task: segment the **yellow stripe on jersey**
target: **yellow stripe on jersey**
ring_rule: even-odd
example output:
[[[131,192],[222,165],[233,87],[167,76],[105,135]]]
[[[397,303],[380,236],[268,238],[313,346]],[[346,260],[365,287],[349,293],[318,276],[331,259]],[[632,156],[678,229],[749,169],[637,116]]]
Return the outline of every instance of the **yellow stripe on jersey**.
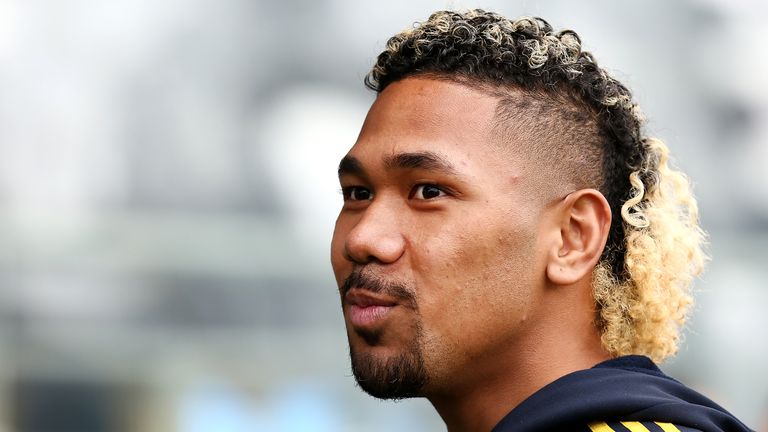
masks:
[[[654,422],[665,432],[681,432],[677,427],[670,423]]]
[[[642,423],[638,422],[621,422],[622,425],[627,428],[631,432],[650,432],[648,428],[645,427]]]
[[[607,423],[603,422],[594,422],[589,424],[588,425],[588,426],[592,432],[615,432]]]

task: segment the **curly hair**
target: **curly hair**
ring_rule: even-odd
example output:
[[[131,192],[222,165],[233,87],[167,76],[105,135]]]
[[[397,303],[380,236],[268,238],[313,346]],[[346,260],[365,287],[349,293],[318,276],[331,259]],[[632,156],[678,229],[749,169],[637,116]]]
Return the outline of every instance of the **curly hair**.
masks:
[[[365,80],[366,87],[380,93],[390,84],[406,77],[420,75],[455,81],[484,90],[499,98],[497,121],[501,125],[518,124],[521,111],[530,114],[524,119],[528,132],[548,143],[548,148],[536,151],[565,164],[578,186],[598,188],[608,201],[613,216],[606,246],[592,275],[593,293],[596,305],[596,321],[603,345],[612,355],[644,354],[659,362],[676,352],[681,328],[685,323],[692,301],[690,290],[692,279],[701,272],[707,257],[702,248],[707,237],[699,226],[697,205],[686,176],[669,165],[669,150],[661,140],[643,135],[644,119],[629,90],[600,67],[589,52],[583,51],[579,36],[571,30],[555,32],[544,19],[527,17],[511,20],[497,14],[477,9],[464,12],[440,11],[390,39]]]

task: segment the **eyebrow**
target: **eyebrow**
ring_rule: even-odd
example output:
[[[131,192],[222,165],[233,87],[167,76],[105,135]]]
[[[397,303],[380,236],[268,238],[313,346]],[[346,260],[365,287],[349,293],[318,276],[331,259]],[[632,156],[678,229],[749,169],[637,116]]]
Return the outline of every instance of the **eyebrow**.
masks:
[[[412,169],[421,169],[435,171],[440,171],[451,174],[456,172],[455,167],[441,155],[428,151],[423,152],[401,153],[389,156],[385,159],[384,163],[387,168]]]
[[[454,166],[442,156],[434,152],[427,151],[423,152],[415,152],[399,153],[389,156],[384,159],[384,164],[387,169],[420,169],[443,172],[447,174],[455,174],[456,170]],[[338,175],[357,175],[361,176],[365,175],[365,170],[359,160],[352,156],[346,155],[340,162],[338,170]]]
[[[362,176],[366,173],[360,161],[356,158],[352,156],[347,155],[342,158],[339,164],[338,171],[339,178],[343,175],[355,175]]]

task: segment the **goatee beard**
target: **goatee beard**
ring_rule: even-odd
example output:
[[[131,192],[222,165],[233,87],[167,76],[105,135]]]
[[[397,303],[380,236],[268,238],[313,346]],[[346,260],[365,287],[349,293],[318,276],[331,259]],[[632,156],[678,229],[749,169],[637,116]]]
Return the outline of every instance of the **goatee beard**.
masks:
[[[391,399],[395,400],[422,396],[422,390],[428,381],[421,345],[422,336],[420,326],[416,325],[416,336],[403,352],[395,356],[386,358],[379,358],[369,353],[356,353],[354,349],[350,347],[350,352],[352,371],[359,387],[371,396],[381,399]]]
[[[360,287],[372,292],[383,293],[398,300],[401,306],[411,309],[416,315],[412,328],[413,337],[400,354],[381,358],[363,350],[356,351],[350,339],[350,355],[353,374],[360,388],[372,396],[382,399],[400,399],[421,396],[422,390],[428,380],[424,363],[423,348],[423,332],[418,316],[418,309],[415,295],[406,285],[385,280],[363,272],[361,268],[357,268],[349,275],[340,288],[342,299],[352,287]],[[381,331],[358,329],[353,330],[369,348],[380,345]]]

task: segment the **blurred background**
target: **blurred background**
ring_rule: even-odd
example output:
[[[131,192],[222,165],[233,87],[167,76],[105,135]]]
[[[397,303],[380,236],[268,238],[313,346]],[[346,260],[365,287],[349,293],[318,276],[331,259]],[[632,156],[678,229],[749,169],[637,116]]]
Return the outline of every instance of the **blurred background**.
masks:
[[[229,432],[252,431],[443,431],[442,423],[426,401],[379,402],[358,391],[349,370],[345,334],[328,255],[333,222],[342,202],[334,172],[339,159],[353,143],[373,95],[361,82],[388,37],[437,9],[482,7],[511,16],[536,15],[577,31],[599,62],[632,88],[650,120],[649,132],[665,139],[696,185],[704,225],[711,235],[712,264],[696,286],[697,307],[680,354],[663,369],[723,404],[751,426],[764,431],[768,404],[768,296],[764,276],[768,257],[768,7],[756,0],[652,0],[643,2],[567,1],[396,1],[112,0],[0,0],[0,432],[125,431]]]

